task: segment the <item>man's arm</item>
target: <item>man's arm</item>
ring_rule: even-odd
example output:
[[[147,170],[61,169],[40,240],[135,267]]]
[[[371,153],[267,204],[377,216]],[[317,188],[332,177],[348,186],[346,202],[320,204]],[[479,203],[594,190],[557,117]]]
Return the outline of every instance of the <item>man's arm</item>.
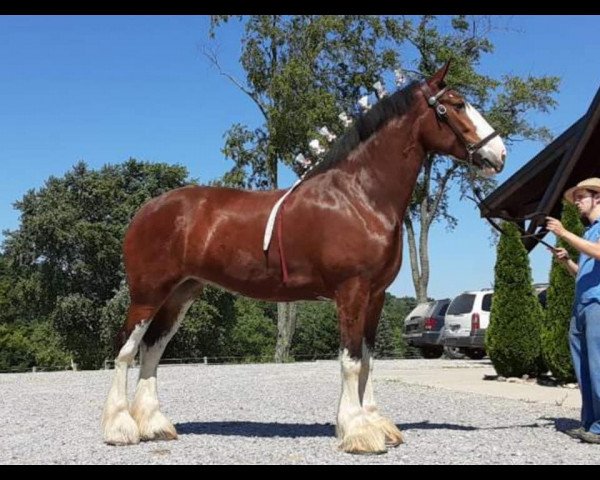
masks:
[[[551,217],[546,217],[547,221],[546,228],[557,236],[563,239],[568,243],[579,251],[597,260],[600,260],[600,242],[591,242],[582,238],[567,230],[564,227],[560,221]]]
[[[578,265],[574,261],[570,259],[568,252],[563,248],[557,248],[553,249],[549,249],[553,254],[557,260],[572,276],[576,276],[578,271]]]
[[[600,260],[600,243],[596,242],[591,242],[580,237],[571,232],[565,230],[565,233],[561,237],[566,241],[572,246],[581,252],[595,259],[596,260]]]

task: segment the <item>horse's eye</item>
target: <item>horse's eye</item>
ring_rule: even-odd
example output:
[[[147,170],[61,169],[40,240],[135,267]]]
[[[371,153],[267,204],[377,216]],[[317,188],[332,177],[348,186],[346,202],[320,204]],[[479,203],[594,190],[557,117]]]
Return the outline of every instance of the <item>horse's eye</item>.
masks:
[[[464,110],[466,105],[465,106],[465,102],[461,102],[454,105],[454,108],[458,111]]]

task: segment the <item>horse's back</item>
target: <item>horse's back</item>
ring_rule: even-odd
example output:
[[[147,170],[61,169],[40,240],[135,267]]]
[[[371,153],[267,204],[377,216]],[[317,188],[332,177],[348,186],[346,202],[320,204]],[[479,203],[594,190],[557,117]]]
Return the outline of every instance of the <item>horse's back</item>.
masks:
[[[162,272],[168,272],[174,279],[190,276],[202,278],[235,290],[240,288],[236,285],[226,285],[231,282],[235,283],[251,276],[257,279],[271,277],[275,259],[271,263],[271,270],[267,265],[261,248],[266,223],[271,209],[283,192],[279,190],[267,191],[249,191],[220,187],[187,186],[169,191],[149,201],[143,205],[133,219],[126,234],[123,249],[128,277],[137,276],[140,283],[146,278],[163,276]]]

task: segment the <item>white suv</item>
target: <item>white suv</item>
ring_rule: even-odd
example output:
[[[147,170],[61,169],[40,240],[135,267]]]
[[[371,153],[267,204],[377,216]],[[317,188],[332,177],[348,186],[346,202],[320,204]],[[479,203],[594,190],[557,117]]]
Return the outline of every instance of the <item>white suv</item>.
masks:
[[[465,355],[473,359],[482,359],[485,355],[485,347],[484,343],[485,331],[489,323],[493,292],[491,288],[464,292],[452,300],[446,312],[444,329],[442,335],[445,353],[451,358],[459,358]]]
[[[483,289],[481,290],[467,291],[454,298],[448,307],[445,317],[445,326],[441,336],[445,354],[451,358],[461,358],[465,355],[472,359],[481,359],[486,355],[484,342],[486,330],[489,324],[493,293],[493,289]],[[544,309],[546,305],[546,291],[549,285],[543,283],[532,285]]]

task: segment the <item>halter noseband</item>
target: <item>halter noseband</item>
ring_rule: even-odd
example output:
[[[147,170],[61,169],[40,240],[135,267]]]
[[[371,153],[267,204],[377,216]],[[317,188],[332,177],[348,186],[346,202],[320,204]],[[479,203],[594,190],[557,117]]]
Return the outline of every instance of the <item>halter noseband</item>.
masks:
[[[464,146],[467,152],[467,161],[470,165],[474,165],[473,157],[475,153],[495,137],[500,134],[495,130],[483,139],[474,144],[468,141],[448,115],[446,106],[439,102],[440,98],[446,93],[449,87],[442,88],[437,94],[433,94],[427,83],[422,80],[420,87],[426,98],[429,107],[434,108],[436,115],[439,119],[447,124]],[[497,167],[483,157],[483,162],[490,167],[497,171]]]

